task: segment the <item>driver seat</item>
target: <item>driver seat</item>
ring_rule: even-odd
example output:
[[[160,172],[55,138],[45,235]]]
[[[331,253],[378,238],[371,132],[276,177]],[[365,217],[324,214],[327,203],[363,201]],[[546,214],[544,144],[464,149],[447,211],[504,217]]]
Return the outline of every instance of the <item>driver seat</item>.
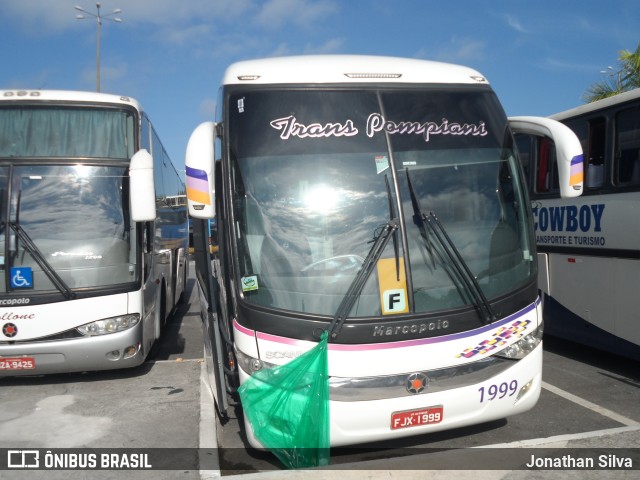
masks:
[[[260,258],[260,271],[264,279],[274,276],[298,276],[303,268],[312,262],[311,248],[307,239],[303,234],[299,233],[284,239],[266,235],[262,243]]]

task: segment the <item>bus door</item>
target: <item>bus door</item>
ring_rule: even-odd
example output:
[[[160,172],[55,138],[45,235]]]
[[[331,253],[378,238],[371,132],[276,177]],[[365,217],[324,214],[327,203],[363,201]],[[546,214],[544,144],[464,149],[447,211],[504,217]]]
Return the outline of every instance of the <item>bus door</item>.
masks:
[[[196,283],[200,305],[200,312],[203,323],[204,347],[204,354],[208,380],[219,414],[223,417],[227,417],[228,401],[226,391],[226,385],[224,369],[225,355],[225,349],[221,335],[220,324],[219,291],[218,281],[213,271],[209,247],[209,220],[193,219],[193,241],[196,270]]]
[[[214,193],[215,183],[214,156],[215,126],[213,122],[206,122],[196,127],[189,140],[185,157],[187,202],[190,216],[193,220],[193,238],[196,269],[196,278],[203,324],[205,359],[209,384],[213,394],[218,412],[222,417],[226,417],[229,406],[226,387],[225,364],[228,360],[227,355],[228,349],[222,334],[221,323],[226,320],[220,316],[224,306],[220,304],[226,297],[221,292],[219,283],[220,275],[218,260],[212,261],[210,246],[210,219],[215,217],[215,197]]]

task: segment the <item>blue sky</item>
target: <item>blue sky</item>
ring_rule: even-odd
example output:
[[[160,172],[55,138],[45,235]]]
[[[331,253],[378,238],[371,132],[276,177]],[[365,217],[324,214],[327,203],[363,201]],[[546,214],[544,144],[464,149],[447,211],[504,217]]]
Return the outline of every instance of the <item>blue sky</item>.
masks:
[[[636,0],[521,0],[459,0],[455,1],[405,0],[101,0],[102,15],[121,7],[123,23],[103,22],[101,41],[101,91],[135,97],[145,106],[177,168],[182,168],[188,136],[200,122],[212,119],[217,87],[225,67],[236,60],[283,55],[331,53],[391,55],[429,59],[469,65],[488,77],[509,115],[547,115],[582,104],[581,96],[589,85],[604,78],[600,71],[615,65],[620,49],[634,50],[640,41],[640,3]],[[77,20],[74,4],[95,13],[95,0],[0,0],[0,89],[50,89],[95,90],[96,20]]]

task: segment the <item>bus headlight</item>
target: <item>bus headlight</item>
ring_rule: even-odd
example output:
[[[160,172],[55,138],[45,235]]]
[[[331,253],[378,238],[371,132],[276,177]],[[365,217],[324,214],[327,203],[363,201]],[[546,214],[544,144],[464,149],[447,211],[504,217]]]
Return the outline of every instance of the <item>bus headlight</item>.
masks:
[[[235,351],[238,365],[242,368],[243,371],[250,375],[264,368],[271,368],[275,365],[250,356],[236,349]]]
[[[128,314],[125,315],[98,320],[81,326],[76,328],[83,336],[95,336],[119,332],[131,328],[139,323],[140,319],[140,314]]]
[[[535,330],[515,343],[495,354],[496,356],[510,359],[519,360],[523,358],[534,350],[542,341],[544,327],[542,322]]]

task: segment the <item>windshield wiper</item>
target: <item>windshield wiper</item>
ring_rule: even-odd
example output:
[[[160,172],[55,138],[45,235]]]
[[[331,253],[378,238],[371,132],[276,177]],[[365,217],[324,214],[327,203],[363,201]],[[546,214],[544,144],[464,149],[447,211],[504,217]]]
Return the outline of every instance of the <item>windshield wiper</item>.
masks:
[[[10,226],[24,244],[24,248],[28,251],[66,300],[76,298],[75,294],[58,274],[49,263],[24,229],[16,222],[11,222]]]
[[[426,212],[421,205],[412,182],[408,169],[406,169],[407,180],[414,212],[414,221],[420,228],[421,235],[425,241],[426,247],[431,257],[435,268],[435,261],[431,244],[431,238],[435,238],[443,251],[449,263],[452,267],[474,302],[477,310],[486,325],[496,320],[496,316],[491,305],[464,259],[433,211]]]
[[[18,237],[23,243],[25,248],[31,255],[54,285],[60,292],[66,300],[75,298],[76,295],[58,274],[45,258],[37,246],[23,228],[19,225],[20,208],[21,194],[19,191],[16,212],[16,220],[9,223],[10,228],[15,232]],[[16,250],[18,249],[16,244]]]
[[[374,238],[373,244],[362,265],[356,276],[351,283],[333,318],[329,331],[331,339],[336,339],[345,320],[359,296],[368,278],[375,266],[391,236],[398,228],[398,223],[395,219],[375,230],[380,233]]]
[[[335,339],[339,334],[343,324],[361,293],[371,273],[375,267],[387,244],[392,235],[397,232],[399,226],[397,218],[394,214],[394,211],[388,179],[385,175],[387,194],[389,200],[390,218],[389,222],[377,228],[374,233],[373,244],[364,260],[360,269],[351,283],[340,304],[334,316],[329,329],[330,340]],[[394,234],[394,246],[396,265],[396,271],[398,280],[400,276],[399,269],[399,256],[397,240]]]

